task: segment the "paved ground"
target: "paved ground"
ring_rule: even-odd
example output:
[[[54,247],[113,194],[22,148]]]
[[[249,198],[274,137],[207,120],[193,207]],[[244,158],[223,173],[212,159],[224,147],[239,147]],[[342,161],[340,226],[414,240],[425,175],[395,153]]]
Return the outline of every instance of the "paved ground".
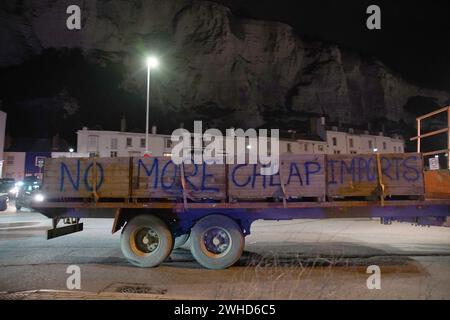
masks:
[[[163,299],[189,298],[210,299],[386,299],[450,299],[450,228],[427,227],[416,227],[406,224],[381,225],[376,220],[330,220],[318,221],[308,220],[273,222],[257,222],[252,227],[252,235],[246,238],[246,252],[237,265],[227,270],[214,271],[202,269],[193,259],[188,250],[176,250],[169,261],[155,269],[141,269],[130,266],[120,253],[119,234],[112,236],[110,232],[112,220],[84,219],[85,231],[49,241],[45,240],[45,232],[50,226],[50,221],[38,213],[30,212],[15,213],[13,209],[0,213],[0,292],[9,293],[0,295],[2,299],[72,298],[76,299],[107,298],[129,299],[138,298]],[[66,286],[67,275],[66,270],[69,265],[78,265],[81,269],[81,291],[69,291]],[[369,276],[366,272],[369,265],[378,265],[381,270],[381,290],[368,290],[366,283]]]

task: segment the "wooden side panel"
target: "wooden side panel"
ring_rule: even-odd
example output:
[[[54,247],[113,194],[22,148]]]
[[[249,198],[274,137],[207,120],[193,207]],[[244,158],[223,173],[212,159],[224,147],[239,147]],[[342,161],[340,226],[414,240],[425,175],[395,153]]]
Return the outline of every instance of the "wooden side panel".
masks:
[[[181,166],[175,165],[168,157],[155,158],[133,159],[133,180],[132,197],[137,198],[179,198],[183,196],[183,191],[181,178],[182,174]],[[188,198],[194,199],[224,199],[226,191],[225,188],[225,165],[192,165],[183,165],[184,178],[185,180],[185,191]]]
[[[129,158],[99,158],[95,159],[85,158],[55,158],[53,159],[46,159],[44,170],[44,175],[43,192],[50,198],[88,198],[94,196],[94,188],[98,197],[107,198],[126,197],[128,192],[129,174]]]
[[[379,190],[377,159],[376,155],[331,155],[327,157],[327,174],[328,196],[376,196]],[[385,187],[385,195],[424,195],[423,166],[421,154],[382,154],[380,157],[382,176],[382,182]]]
[[[254,165],[250,164],[244,165],[230,165],[228,171],[228,190],[230,198],[239,199],[251,199],[258,200],[269,198],[281,198],[285,196],[288,198],[313,197],[318,197],[323,198],[325,195],[325,166],[324,155],[284,155],[280,157],[280,172],[272,176],[267,176],[261,175],[261,165]],[[282,182],[285,187],[285,195],[281,184]]]
[[[328,187],[327,194],[329,196],[368,196],[375,192],[377,185],[377,164],[375,156],[369,155],[329,155],[327,158],[327,183]]]
[[[100,198],[107,198],[111,197],[113,198],[117,197],[122,198],[128,196],[129,174],[129,158],[113,158],[109,159],[105,158],[101,158],[96,161],[97,164],[101,165],[104,169],[103,177],[104,181],[100,188],[97,188],[96,192]],[[102,177],[97,173],[99,179]]]
[[[391,195],[401,195],[424,196],[425,192],[423,169],[423,159],[421,154],[391,154],[387,155],[385,160],[382,156],[383,180],[386,186],[386,194]]]
[[[188,198],[197,199],[209,199],[224,200],[226,197],[226,184],[225,165],[208,165],[204,164],[200,165],[195,165],[184,165],[184,173]]]
[[[424,171],[425,189],[425,195],[427,199],[450,199],[450,170],[438,170],[434,171]]]
[[[133,170],[132,197],[139,198],[176,198],[181,196],[181,183],[177,169],[177,168],[169,158],[133,158]]]
[[[288,198],[316,197],[322,199],[326,196],[365,196],[378,196],[380,191],[378,179],[377,160],[376,155],[283,155],[280,159],[280,172],[272,176],[261,175],[261,165],[193,165],[176,166],[168,157],[150,158],[71,158],[47,159],[44,168],[44,177],[43,190],[49,198],[93,198],[95,193],[100,198],[182,199],[184,195],[188,199],[197,200],[212,199],[225,201],[228,197],[233,199],[262,200],[269,198]],[[385,195],[405,195],[420,196],[425,195],[422,158],[420,154],[382,154],[380,158],[383,183],[385,187]],[[429,172],[427,176],[427,193],[435,197],[446,196],[450,191],[450,179],[447,171],[441,175],[435,172]]]
[[[92,191],[80,190],[79,187],[82,182],[84,185],[84,177],[81,176],[81,168],[85,169],[87,166],[87,159],[80,159],[78,163],[76,159],[51,158],[53,159],[46,159],[45,162],[43,174],[43,182],[42,189],[47,198],[72,197],[92,197]],[[64,174],[60,173],[64,171]],[[71,174],[67,174],[68,171]]]

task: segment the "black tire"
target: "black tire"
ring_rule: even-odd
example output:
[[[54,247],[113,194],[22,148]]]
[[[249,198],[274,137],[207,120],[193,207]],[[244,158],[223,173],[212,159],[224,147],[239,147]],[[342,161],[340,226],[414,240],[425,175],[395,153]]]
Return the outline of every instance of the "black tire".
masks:
[[[179,235],[181,236],[176,237],[174,241],[174,245],[173,249],[175,249],[179,248],[185,244],[188,240],[190,236],[188,232],[187,234]]]
[[[126,259],[133,265],[144,268],[155,267],[161,264],[171,253],[173,246],[173,236],[167,225],[162,220],[155,216],[149,215],[142,215],[134,218],[126,224],[121,235],[121,250]]]
[[[8,207],[7,201],[5,200],[3,201],[1,201],[0,206],[0,211],[6,211]]]
[[[196,223],[192,229],[190,234],[191,252],[197,262],[207,269],[224,269],[229,267],[238,261],[242,254],[245,244],[245,240],[241,229],[235,221],[225,216],[219,215],[211,215],[203,218]]]

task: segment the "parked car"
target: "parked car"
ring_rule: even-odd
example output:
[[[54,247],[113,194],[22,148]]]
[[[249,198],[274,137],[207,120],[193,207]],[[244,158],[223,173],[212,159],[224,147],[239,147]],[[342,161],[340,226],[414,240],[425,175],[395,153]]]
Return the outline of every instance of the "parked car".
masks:
[[[7,210],[8,202],[8,195],[4,193],[0,193],[0,212],[5,211]]]
[[[0,179],[0,194],[6,194],[10,197],[8,198],[13,198],[16,196],[17,192],[16,182],[15,179],[11,178],[4,178]]]
[[[35,177],[26,177],[24,180],[17,184],[18,188],[17,196],[15,202],[16,211],[20,211],[22,207],[29,208],[32,201],[33,197],[40,188],[41,184],[40,180]]]

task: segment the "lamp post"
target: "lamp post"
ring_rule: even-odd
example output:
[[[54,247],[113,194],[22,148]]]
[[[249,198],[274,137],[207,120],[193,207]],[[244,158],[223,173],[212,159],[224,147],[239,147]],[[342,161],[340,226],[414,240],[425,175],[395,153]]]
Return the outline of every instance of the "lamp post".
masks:
[[[149,114],[150,92],[150,77],[151,69],[157,67],[159,63],[156,57],[148,57],[146,63],[147,61],[147,93],[146,114],[146,127],[145,146],[145,150],[144,157],[148,157],[150,156],[149,147]]]

